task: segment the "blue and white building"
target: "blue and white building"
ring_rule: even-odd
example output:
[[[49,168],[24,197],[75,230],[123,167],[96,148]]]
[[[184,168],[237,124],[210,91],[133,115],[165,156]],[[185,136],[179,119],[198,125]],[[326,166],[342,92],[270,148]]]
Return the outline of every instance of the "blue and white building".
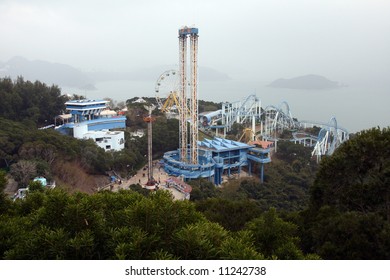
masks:
[[[261,171],[260,178],[263,182],[264,170],[264,164],[271,162],[270,149],[263,149],[255,147],[255,145],[251,145],[236,141],[216,137],[213,139],[206,139],[202,141],[198,141],[198,160],[199,164],[191,164],[179,160],[179,150],[171,151],[164,154],[163,161],[165,171],[170,175],[181,177],[186,181],[198,178],[207,178],[216,185],[222,184],[222,175],[230,176],[233,173],[241,173],[242,167],[248,167],[249,174],[251,173],[255,162],[261,164]]]
[[[61,126],[57,126],[56,129],[62,133],[72,136],[79,139],[93,139],[97,145],[107,151],[118,151],[124,149],[124,132],[116,129],[124,129],[126,126],[126,116],[119,116],[113,111],[107,110],[107,103],[110,101],[102,100],[91,100],[83,99],[81,100],[72,100],[65,103],[66,109],[69,113],[70,117],[69,121]]]

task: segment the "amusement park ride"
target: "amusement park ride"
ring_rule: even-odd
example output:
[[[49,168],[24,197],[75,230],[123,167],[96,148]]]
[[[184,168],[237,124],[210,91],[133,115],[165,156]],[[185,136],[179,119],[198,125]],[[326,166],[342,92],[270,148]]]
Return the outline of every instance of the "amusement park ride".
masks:
[[[179,30],[179,68],[180,78],[179,89],[180,95],[179,99],[180,105],[179,121],[180,125],[179,140],[180,160],[183,162],[190,163],[194,165],[198,164],[198,101],[197,90],[198,68],[197,57],[198,59],[198,29],[193,27],[184,27]],[[190,76],[187,80],[187,45],[188,37],[190,40]],[[190,127],[189,144],[190,154],[188,158],[187,137],[187,127],[188,123]],[[187,87],[189,84],[190,98],[187,100]],[[187,109],[189,113],[187,117]]]
[[[152,109],[153,111],[153,106],[148,106],[147,109],[149,113],[148,116],[144,117],[143,120],[147,123],[148,127],[147,132],[148,130],[147,136],[148,134],[148,180],[146,184],[146,188],[150,188],[154,189],[156,184],[156,182],[153,175],[152,154],[152,123],[157,119],[151,115]]]
[[[222,108],[216,111],[198,114],[197,78],[198,74],[198,29],[193,27],[185,27],[179,30],[179,69],[165,71],[158,79],[156,83],[156,98],[159,108],[170,116],[175,115],[179,120],[179,146],[178,150],[165,153],[163,159],[164,168],[167,173],[187,180],[195,178],[208,178],[217,185],[221,184],[223,173],[229,176],[233,172],[240,173],[243,166],[249,166],[249,174],[254,163],[261,163],[261,181],[263,181],[264,164],[271,161],[269,143],[274,143],[275,147],[282,133],[287,130],[292,134],[290,141],[314,148],[312,154],[319,161],[323,155],[331,155],[338,146],[349,138],[348,131],[338,125],[334,116],[329,123],[306,121],[299,121],[293,117],[287,102],[283,102],[278,106],[271,105],[264,108],[261,107],[261,101],[254,95],[250,95],[240,101],[222,104]],[[249,124],[240,140],[245,136],[246,143],[224,139],[226,135],[232,128],[234,123]],[[222,129],[223,137],[198,141],[198,130],[215,130],[216,137]],[[317,136],[304,131],[315,126],[319,131]],[[260,148],[250,143],[259,143],[258,139],[268,143],[266,147]],[[187,43],[190,39],[190,62],[188,68],[187,61]],[[188,69],[190,74],[187,78]]]
[[[180,107],[179,98],[178,93],[179,95],[179,73],[175,70],[167,70],[159,76],[156,82],[155,88],[157,104],[161,111],[167,114],[178,115]]]

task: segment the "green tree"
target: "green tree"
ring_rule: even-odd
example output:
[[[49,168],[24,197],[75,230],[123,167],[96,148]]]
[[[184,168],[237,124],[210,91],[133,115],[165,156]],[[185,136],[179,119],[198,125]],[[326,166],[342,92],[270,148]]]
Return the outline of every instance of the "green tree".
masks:
[[[300,223],[303,248],[307,252],[314,252],[328,259],[389,259],[389,253],[390,201],[390,152],[389,148],[390,140],[390,128],[373,128],[358,133],[351,139],[339,147],[332,156],[323,159],[311,190],[311,200],[310,207],[301,213],[302,219]]]
[[[312,207],[318,209],[325,205],[333,206],[342,211],[356,211],[364,213],[374,212],[382,215],[390,222],[390,128],[372,128],[372,129],[360,132],[352,139],[346,142],[334,152],[333,156],[323,159],[311,192],[311,199]]]
[[[316,214],[316,216],[305,217],[307,229],[302,232],[306,239],[302,239],[304,248],[311,250],[325,259],[363,259],[367,260],[386,259],[390,259],[390,224],[381,217],[383,216],[372,213],[365,214],[358,212],[341,212],[329,206],[323,206]],[[304,215],[310,215],[308,212]]]
[[[30,181],[28,186],[29,192],[34,192],[38,191],[39,192],[43,192],[44,190],[44,186],[42,186],[41,182],[37,181]]]
[[[190,224],[183,228],[179,230],[175,233],[175,253],[183,259],[199,259],[197,260],[218,259],[219,251],[218,249],[229,234],[223,227],[216,223],[212,223],[207,221],[204,221],[193,224]]]
[[[7,199],[5,194],[4,191],[7,184],[6,172],[0,169],[0,215],[8,209],[9,205],[9,200]]]
[[[219,251],[219,258],[224,259],[233,260],[237,259],[238,260],[247,260],[266,259],[263,255],[257,251],[254,245],[254,240],[253,236],[251,232],[246,230],[243,230],[229,236],[224,240],[220,246]]]
[[[47,125],[53,122],[55,116],[60,114],[65,108],[66,97],[62,95],[60,89],[56,86],[49,87],[45,84],[38,81],[33,83],[29,81],[24,81],[23,77],[18,77],[14,83],[10,78],[0,78],[0,98],[2,101],[0,105],[0,116],[13,120],[18,121],[28,120],[34,124],[40,126]]]
[[[20,259],[33,259],[37,260],[60,259],[65,259],[67,255],[68,239],[68,234],[64,230],[60,228],[56,229],[51,229],[44,226],[40,226],[35,228],[30,232],[24,232],[23,238],[19,240],[15,240],[14,247],[11,249],[5,252],[5,259],[15,260]],[[14,232],[13,234],[19,234]]]
[[[27,187],[30,180],[31,180],[37,175],[36,164],[34,161],[21,160],[11,166],[11,170],[10,171],[13,176],[17,182],[21,184],[23,186]]]
[[[208,199],[199,201],[198,200],[196,204],[197,210],[201,211],[206,217],[210,221],[219,223],[221,225],[226,229],[233,231],[238,231],[242,229],[246,223],[253,219],[261,214],[261,210],[254,201],[242,200],[237,201],[219,198],[210,198]]]
[[[1,170],[0,171],[0,194],[3,194],[5,188],[7,183],[6,175],[5,171]]]
[[[287,222],[278,217],[276,210],[271,208],[268,212],[266,212],[259,217],[251,221],[247,224],[246,229],[250,231],[253,234],[255,242],[254,243],[257,251],[262,253],[266,258],[291,259],[303,259],[304,255],[299,246],[300,240],[297,233],[297,226],[291,222]]]
[[[213,183],[205,179],[202,178],[200,179],[191,180],[189,183],[192,187],[191,197],[191,201],[195,201],[202,200],[213,197],[216,197],[218,193],[218,190]]]

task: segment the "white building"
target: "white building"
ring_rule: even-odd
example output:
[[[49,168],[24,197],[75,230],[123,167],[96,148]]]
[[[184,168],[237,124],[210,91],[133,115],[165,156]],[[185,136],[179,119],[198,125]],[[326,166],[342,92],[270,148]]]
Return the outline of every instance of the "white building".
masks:
[[[106,151],[119,151],[123,149],[124,149],[124,142],[125,144],[124,136],[124,132],[122,131],[114,131],[103,130],[99,131],[90,131],[86,133],[83,135],[85,139],[93,139],[98,146],[102,148]]]

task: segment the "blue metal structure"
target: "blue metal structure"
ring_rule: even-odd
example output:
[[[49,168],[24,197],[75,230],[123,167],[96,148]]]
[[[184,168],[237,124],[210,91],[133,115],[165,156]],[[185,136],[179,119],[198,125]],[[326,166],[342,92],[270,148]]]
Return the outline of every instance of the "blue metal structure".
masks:
[[[263,184],[264,180],[264,164],[269,163],[271,162],[270,153],[270,149],[255,148],[251,148],[247,156],[249,160],[249,173],[251,176],[252,170],[252,162],[256,162],[261,164],[261,168],[260,179]]]
[[[199,118],[200,126],[203,127],[209,127],[215,125],[218,121],[222,119],[222,110],[218,110],[216,111],[208,112],[204,112],[199,114]]]
[[[216,137],[213,139],[206,139],[202,141],[198,141],[198,164],[190,164],[180,160],[179,151],[172,151],[165,153],[163,158],[165,171],[169,174],[174,176],[183,177],[184,180],[188,180],[198,178],[207,178],[216,185],[220,185],[222,182],[222,175],[225,174],[229,176],[234,172],[242,173],[241,172],[242,167],[249,165],[250,169],[252,165],[251,161],[258,162],[263,164],[271,162],[269,151],[268,149],[263,149],[255,148],[255,146],[231,140]],[[263,179],[263,174],[260,178]]]

